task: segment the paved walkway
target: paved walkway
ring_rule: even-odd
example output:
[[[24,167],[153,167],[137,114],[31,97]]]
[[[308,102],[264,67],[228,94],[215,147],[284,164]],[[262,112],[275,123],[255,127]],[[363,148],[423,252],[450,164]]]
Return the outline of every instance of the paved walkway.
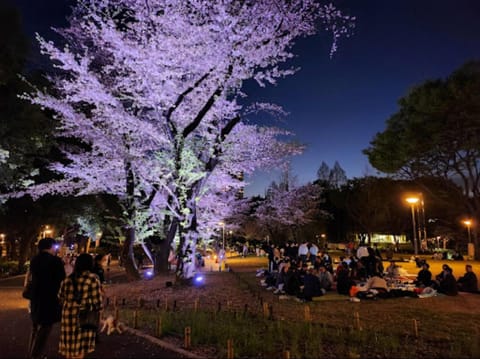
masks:
[[[23,283],[23,275],[11,278],[0,280],[0,358],[10,359],[27,358],[27,350],[31,324],[28,312],[28,301],[21,297],[21,291]],[[178,348],[163,346],[161,341],[144,335],[140,332],[133,330],[120,334],[113,334],[109,336],[103,333],[100,336],[100,341],[96,347],[96,352],[89,354],[86,358],[183,358],[188,357]],[[61,358],[58,352],[60,325],[56,324],[48,341],[46,355],[50,358]],[[111,278],[121,280],[121,272],[114,272]]]

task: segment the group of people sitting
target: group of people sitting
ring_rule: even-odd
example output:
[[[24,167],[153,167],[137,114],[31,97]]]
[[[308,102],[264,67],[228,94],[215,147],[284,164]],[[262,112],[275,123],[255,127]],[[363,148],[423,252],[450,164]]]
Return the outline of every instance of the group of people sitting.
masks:
[[[284,256],[275,261],[275,265],[267,270],[261,269],[257,271],[257,277],[263,277],[261,285],[279,295],[281,299],[293,297],[299,301],[312,301],[330,291],[349,296],[354,301],[359,298],[386,298],[404,296],[417,296],[423,294],[439,292],[448,295],[456,295],[459,291],[478,292],[477,276],[473,273],[471,265],[467,264],[465,275],[456,280],[450,267],[444,263],[442,272],[434,278],[429,270],[429,264],[425,262],[421,263],[421,268],[415,281],[411,280],[411,290],[406,290],[401,284],[401,268],[392,260],[389,266],[384,270],[381,257],[370,247],[365,247],[365,250],[347,258],[343,256],[334,270],[332,258],[327,251],[319,251],[315,257],[307,256]]]
[[[329,291],[336,291],[341,294],[350,295],[350,288],[358,282],[364,281],[373,276],[381,276],[383,272],[382,260],[371,247],[366,248],[360,258],[355,255],[348,257],[340,257],[340,263],[334,270],[332,258],[326,250],[320,251],[314,256],[308,251],[306,255],[300,251],[298,255],[280,257],[275,259],[272,266],[267,270],[262,269],[258,271],[257,276],[263,276],[262,285],[276,294],[284,296],[293,296],[300,301],[310,301],[325,294]]]
[[[427,262],[422,262],[421,269],[418,273],[415,283],[418,288],[432,288],[440,293],[448,295],[457,295],[459,291],[474,293],[479,293],[478,286],[478,281],[471,265],[466,263],[465,268],[465,274],[457,279],[453,274],[453,269],[447,264],[442,264],[442,271],[433,278]]]

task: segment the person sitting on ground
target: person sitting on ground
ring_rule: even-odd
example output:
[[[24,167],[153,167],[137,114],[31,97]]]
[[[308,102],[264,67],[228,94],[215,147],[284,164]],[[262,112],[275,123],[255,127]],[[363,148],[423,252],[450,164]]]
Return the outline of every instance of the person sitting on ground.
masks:
[[[278,274],[276,278],[276,282],[275,285],[276,289],[273,294],[283,294],[284,292],[283,288],[285,284],[286,276],[291,264],[289,260],[283,260],[279,265],[279,269]]]
[[[455,260],[464,260],[463,255],[459,252],[455,251],[452,255],[452,259]]]
[[[366,289],[369,290],[373,289],[378,291],[381,292],[388,292],[388,288],[387,283],[385,279],[378,275],[376,275],[369,278],[366,284]]]
[[[442,273],[436,276],[436,280],[434,283],[434,288],[439,292],[447,295],[454,296],[458,294],[457,282],[454,276],[453,277],[453,272],[452,268],[445,264],[442,267]]]
[[[367,275],[366,269],[362,261],[354,257],[353,258],[350,264],[351,272],[351,278],[357,281],[366,281]]]
[[[478,283],[477,278],[470,264],[467,264],[465,267],[466,272],[464,276],[460,277],[457,281],[458,290],[464,292],[478,293]]]
[[[432,274],[429,269],[430,265],[426,262],[425,261],[422,265],[422,269],[418,272],[417,277],[415,283],[417,287],[424,288],[432,285]]]
[[[416,256],[415,255],[414,260],[416,264],[417,268],[421,268],[423,264],[424,262],[425,264],[425,260],[420,258]]]
[[[370,277],[363,287],[364,288],[355,295],[361,299],[373,299],[377,297],[381,298],[385,298],[389,297],[388,290],[387,282],[379,275],[375,275]]]
[[[391,259],[390,264],[386,269],[386,277],[389,279],[398,279],[398,278],[400,275],[400,270],[399,272],[400,267],[398,265],[397,266],[395,261],[392,260]]]
[[[338,275],[338,272],[343,269],[342,264],[344,261],[345,263],[345,257],[341,256],[339,258],[339,263],[335,269],[334,274],[334,279],[335,281]]]
[[[326,291],[322,287],[318,275],[318,269],[312,268],[308,270],[303,279],[303,288],[301,292],[296,296],[300,299],[306,301],[312,301],[312,297],[318,297],[324,295]]]
[[[331,290],[334,282],[333,277],[333,275],[328,271],[326,266],[322,264],[319,268],[318,273],[318,277],[320,282],[321,288],[322,288],[326,291],[327,291]]]
[[[336,283],[337,291],[339,294],[348,295],[352,286],[355,286],[355,282],[351,279],[348,264],[345,262],[341,262],[337,268]]]
[[[296,266],[291,265],[288,270],[285,277],[285,283],[283,287],[283,291],[288,295],[294,296],[298,296],[301,291],[301,287],[303,283],[300,277],[299,272]]]

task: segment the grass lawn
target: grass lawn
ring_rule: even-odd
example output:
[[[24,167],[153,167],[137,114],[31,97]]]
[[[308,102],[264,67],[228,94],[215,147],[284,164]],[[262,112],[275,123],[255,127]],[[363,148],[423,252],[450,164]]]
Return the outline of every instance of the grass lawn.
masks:
[[[191,350],[210,358],[339,358],[480,358],[480,294],[463,294],[453,297],[441,295],[429,298],[400,298],[365,300],[355,303],[332,292],[327,293],[322,301],[305,303],[281,299],[260,285],[260,279],[255,276],[255,269],[267,267],[267,258],[250,256],[246,258],[230,257],[226,261],[233,271],[220,273],[216,265],[207,261],[204,269],[205,285],[200,288],[180,286],[165,287],[165,278],[118,285],[107,288],[107,296],[122,303],[122,298],[127,297],[127,304],[119,306],[121,320],[132,326],[132,318],[138,318],[137,328],[166,340],[172,340],[182,347],[184,331],[187,326],[191,331]],[[452,267],[456,276],[463,275],[466,262],[428,260],[433,276],[441,271],[441,265],[446,262]],[[402,268],[414,275],[418,272],[415,263],[401,262]],[[475,273],[480,274],[480,262],[472,262]],[[227,352],[227,342],[233,350],[233,356]],[[162,326],[161,335],[156,328],[161,320]],[[107,311],[115,309],[110,306]]]

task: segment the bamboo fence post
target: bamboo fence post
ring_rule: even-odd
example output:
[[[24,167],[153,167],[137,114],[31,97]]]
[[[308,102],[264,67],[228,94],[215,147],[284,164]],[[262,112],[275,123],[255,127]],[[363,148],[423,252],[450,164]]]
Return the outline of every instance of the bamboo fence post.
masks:
[[[283,359],[290,359],[290,351],[286,350],[283,352]]]
[[[162,335],[162,320],[160,316],[158,316],[156,320],[156,336],[159,337]]]
[[[227,342],[227,359],[233,359],[234,357],[233,345],[233,341],[232,339],[228,339]]]
[[[415,319],[413,319],[413,329],[414,337],[417,338],[419,337],[418,326],[418,321]]]
[[[355,312],[354,315],[354,326],[357,330],[361,331],[362,329],[361,324],[360,326],[360,321],[359,312]]]
[[[310,322],[311,320],[311,316],[310,307],[308,305],[304,305],[304,318],[305,322]]]
[[[139,311],[135,310],[133,312],[133,328],[136,329],[137,329],[138,319],[138,312]]]
[[[119,320],[119,309],[117,308],[116,307],[114,313],[115,320],[119,321],[117,320]]]
[[[191,327],[185,327],[184,334],[184,345],[185,349],[189,349],[191,345]]]
[[[268,303],[263,303],[263,312],[264,318],[267,318],[269,314],[269,310]]]

